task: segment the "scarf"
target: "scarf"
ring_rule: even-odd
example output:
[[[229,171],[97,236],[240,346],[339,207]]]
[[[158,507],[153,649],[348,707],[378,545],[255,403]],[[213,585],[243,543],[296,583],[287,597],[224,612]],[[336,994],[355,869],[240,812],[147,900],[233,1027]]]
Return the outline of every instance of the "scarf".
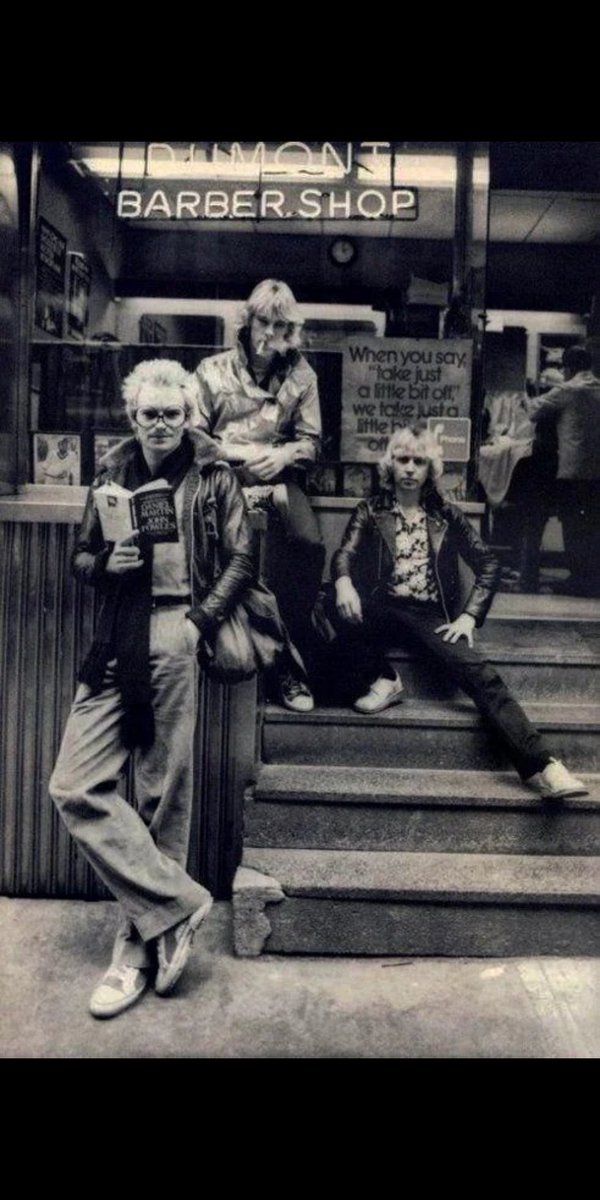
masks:
[[[116,676],[124,710],[121,726],[123,744],[130,750],[137,746],[146,751],[153,744],[155,734],[150,665],[150,621],[152,598],[153,542],[140,534],[138,542],[143,562],[142,567],[123,576],[116,608],[112,632],[111,652],[117,661]],[[181,443],[162,463],[155,472],[150,472],[139,443],[127,467],[124,485],[132,491],[155,478],[165,478],[175,492],[183,481],[194,459],[192,442],[185,435]]]

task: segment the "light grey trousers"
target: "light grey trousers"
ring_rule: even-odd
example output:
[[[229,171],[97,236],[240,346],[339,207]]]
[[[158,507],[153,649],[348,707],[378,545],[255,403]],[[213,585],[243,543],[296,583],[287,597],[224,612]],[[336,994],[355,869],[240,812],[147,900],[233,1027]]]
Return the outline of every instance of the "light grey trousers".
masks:
[[[112,961],[141,967],[152,961],[146,944],[196,910],[207,899],[208,891],[186,873],[193,794],[193,746],[198,694],[198,667],[193,631],[185,618],[186,605],[154,609],[151,615],[150,658],[156,738],[149,751],[133,753],[137,812],[117,791],[117,783],[130,755],[120,738],[121,696],[115,682],[115,661],[109,662],[101,691],[91,696],[89,687],[81,683],[75,697],[48,789],[72,837],[120,904],[121,916]]]

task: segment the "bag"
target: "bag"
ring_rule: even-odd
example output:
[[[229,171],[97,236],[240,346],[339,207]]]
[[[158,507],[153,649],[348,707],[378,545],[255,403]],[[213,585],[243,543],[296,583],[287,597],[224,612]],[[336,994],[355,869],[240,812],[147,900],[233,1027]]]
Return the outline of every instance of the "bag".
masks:
[[[220,625],[212,644],[203,641],[202,646],[205,669],[210,676],[224,682],[232,683],[252,678],[258,670],[248,617],[242,605],[238,604],[232,612]]]
[[[282,622],[275,597],[261,582],[248,585],[243,597],[221,623],[210,640],[203,638],[200,644],[200,657],[207,674],[220,682],[235,683],[252,678],[256,673],[273,667],[284,650],[290,654],[303,676],[305,671],[301,658],[292,643]],[[215,583],[222,571],[219,554],[219,536],[216,518],[216,498],[214,492],[214,478],[211,473],[210,489],[203,505],[202,512],[209,551],[209,575]]]

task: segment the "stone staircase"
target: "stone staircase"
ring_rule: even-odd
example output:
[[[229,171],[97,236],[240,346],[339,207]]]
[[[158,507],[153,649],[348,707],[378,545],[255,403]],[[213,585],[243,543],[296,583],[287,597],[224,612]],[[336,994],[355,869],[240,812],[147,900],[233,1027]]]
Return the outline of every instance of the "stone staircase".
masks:
[[[423,663],[400,651],[393,656],[405,683],[405,702],[376,716],[362,716],[349,709],[323,708],[301,715],[270,705],[264,711],[258,781],[246,796],[243,857],[234,882],[234,935],[237,954],[273,953],[424,956],[597,955],[600,949],[600,611],[557,597],[499,597],[478,641],[545,736],[552,751],[588,782],[591,796],[558,803],[544,802],[522,784],[483,725],[472,703],[460,693],[452,693]]]

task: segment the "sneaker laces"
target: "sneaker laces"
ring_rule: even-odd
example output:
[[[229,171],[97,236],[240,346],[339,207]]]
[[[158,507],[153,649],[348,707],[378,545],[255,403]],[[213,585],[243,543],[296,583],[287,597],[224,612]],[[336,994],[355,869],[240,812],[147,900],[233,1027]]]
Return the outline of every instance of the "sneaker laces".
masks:
[[[123,985],[124,988],[132,987],[135,984],[138,971],[143,969],[127,964],[120,965],[111,965],[104,980],[115,980]]]
[[[288,698],[292,699],[298,696],[310,696],[311,694],[306,684],[300,679],[291,675],[286,675],[281,677],[280,684],[281,688]]]

